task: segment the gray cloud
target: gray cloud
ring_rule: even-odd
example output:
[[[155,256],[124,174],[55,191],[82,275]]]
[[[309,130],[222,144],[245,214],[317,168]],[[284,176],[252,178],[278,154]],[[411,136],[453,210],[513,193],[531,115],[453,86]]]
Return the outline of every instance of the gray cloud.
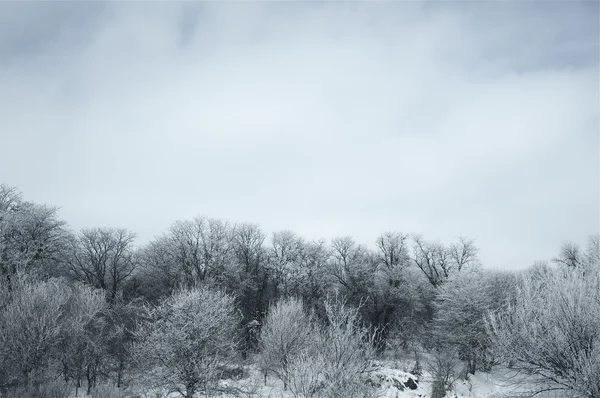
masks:
[[[261,3],[0,3],[0,118],[2,122],[0,180],[19,185],[30,199],[62,206],[61,214],[74,228],[99,225],[124,226],[137,232],[142,242],[163,231],[173,221],[203,214],[238,221],[257,221],[268,231],[289,228],[311,238],[350,234],[368,244],[385,229],[424,233],[427,238],[449,240],[461,234],[476,238],[487,266],[517,268],[553,256],[563,238],[581,241],[599,229],[599,150],[598,3],[489,2]]]

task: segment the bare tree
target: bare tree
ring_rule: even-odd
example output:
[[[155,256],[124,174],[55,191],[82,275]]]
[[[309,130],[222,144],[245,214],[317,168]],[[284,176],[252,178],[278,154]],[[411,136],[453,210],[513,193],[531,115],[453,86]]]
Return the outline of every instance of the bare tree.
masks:
[[[583,254],[581,251],[579,246],[571,242],[564,242],[561,246],[559,255],[553,259],[554,262],[560,264],[570,267],[575,268],[580,267],[583,263]]]
[[[220,220],[202,217],[197,217],[190,221],[178,222],[172,226],[170,231],[171,249],[175,262],[181,266],[186,274],[194,280],[204,281],[208,276],[212,276],[218,269],[222,269],[226,262],[231,248],[232,232],[228,223]]]
[[[350,236],[334,238],[331,243],[330,273],[343,288],[351,295],[367,295],[372,288],[366,286],[372,278],[377,267],[377,262],[376,255],[363,246],[358,245]]]
[[[561,246],[558,256],[553,259],[554,263],[571,268],[593,268],[600,265],[600,234],[591,235],[588,239],[587,249],[583,251],[580,246],[572,242],[564,242]]]
[[[390,269],[407,266],[409,262],[408,250],[407,246],[408,240],[408,235],[396,232],[385,232],[377,238],[376,243],[378,249],[379,259],[384,266]]]
[[[168,232],[150,242],[141,251],[142,272],[140,276],[149,286],[144,286],[145,295],[150,298],[172,293],[180,285],[190,287],[198,283],[205,283],[209,280],[221,282],[226,269],[233,260],[233,229],[229,223],[221,220],[200,216],[188,221],[178,221],[171,226]]]
[[[350,264],[355,256],[357,251],[357,245],[353,238],[349,236],[342,237],[333,238],[331,242],[332,254],[332,259],[344,269],[347,269]]]
[[[473,264],[477,264],[478,260],[477,253],[478,255],[478,249],[475,245],[474,240],[463,237],[459,237],[459,242],[450,245],[449,249],[449,254],[455,266],[457,271],[460,272],[465,267]]]
[[[233,241],[234,251],[240,264],[246,273],[257,273],[264,256],[263,244],[266,237],[264,233],[260,228],[258,224],[246,223],[236,224],[234,228]]]
[[[125,229],[106,228],[83,229],[74,242],[69,264],[70,269],[76,278],[108,292],[110,300],[114,301],[125,280],[129,277],[137,265],[137,261],[133,245],[135,238],[134,234]]]
[[[451,260],[448,252],[441,242],[431,242],[423,240],[422,235],[415,235],[413,238],[414,242],[413,249],[413,260],[416,265],[425,275],[431,284],[435,287],[439,286],[449,276],[451,269]]]
[[[436,288],[440,285],[454,272],[460,272],[466,265],[477,264],[477,250],[473,241],[465,238],[460,237],[459,242],[447,247],[440,242],[425,241],[421,235],[413,235],[413,261],[417,266],[425,275],[431,284]]]

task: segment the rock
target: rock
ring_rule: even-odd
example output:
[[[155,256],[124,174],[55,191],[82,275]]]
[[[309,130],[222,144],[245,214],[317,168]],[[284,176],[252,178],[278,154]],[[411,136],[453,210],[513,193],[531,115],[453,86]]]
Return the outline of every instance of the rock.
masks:
[[[408,378],[408,380],[403,385],[412,390],[414,390],[418,388],[417,381],[413,380],[412,378]]]

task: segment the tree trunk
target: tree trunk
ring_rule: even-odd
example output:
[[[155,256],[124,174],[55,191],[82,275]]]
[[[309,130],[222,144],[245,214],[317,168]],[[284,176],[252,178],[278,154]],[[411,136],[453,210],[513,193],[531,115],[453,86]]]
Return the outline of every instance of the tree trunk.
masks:
[[[86,375],[87,380],[88,384],[87,389],[87,394],[90,395],[92,388],[95,386],[96,382],[96,366],[91,364],[87,366]]]
[[[440,381],[434,381],[432,385],[431,398],[444,398],[446,395],[446,389],[444,383]]]
[[[29,370],[24,370],[23,372],[24,384],[26,387],[29,386],[30,379],[30,375],[31,371]]]
[[[125,362],[123,353],[121,352],[119,355],[119,360],[117,378],[117,387],[120,388],[122,383],[122,379],[124,370],[124,362]]]
[[[193,397],[195,393],[196,387],[193,382],[192,384],[191,382],[186,384],[186,392],[185,397],[188,398],[193,398]]]
[[[86,371],[87,389],[87,395],[90,395],[92,386],[91,375],[90,369],[90,365],[88,365]]]
[[[62,373],[63,379],[65,383],[68,383],[69,379],[68,374],[68,366],[65,360],[62,361]]]

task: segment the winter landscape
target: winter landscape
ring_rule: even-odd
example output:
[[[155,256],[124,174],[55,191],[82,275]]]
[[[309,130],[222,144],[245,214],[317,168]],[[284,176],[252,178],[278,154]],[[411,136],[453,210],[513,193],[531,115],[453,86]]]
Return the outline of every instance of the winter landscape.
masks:
[[[367,1],[98,2],[0,1],[0,398],[600,398],[600,7],[598,1]]]

